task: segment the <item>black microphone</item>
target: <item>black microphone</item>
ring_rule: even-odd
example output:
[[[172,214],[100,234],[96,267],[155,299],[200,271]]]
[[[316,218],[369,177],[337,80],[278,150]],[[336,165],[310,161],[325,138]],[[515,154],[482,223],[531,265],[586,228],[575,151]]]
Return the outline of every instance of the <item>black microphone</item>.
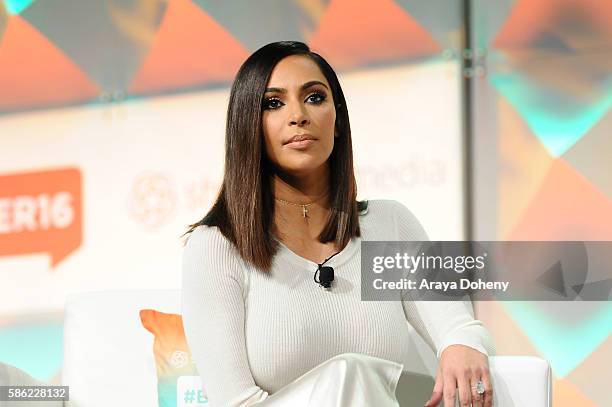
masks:
[[[323,266],[326,262],[336,255],[341,252],[337,252],[325,260],[325,261],[318,265],[318,267],[314,275],[314,281],[320,284],[324,288],[330,288],[331,284],[334,280],[334,269],[330,266]],[[319,274],[319,278],[317,281],[317,272]]]
[[[334,280],[334,270],[332,267],[328,266],[323,266],[319,268],[319,283],[322,287],[327,288],[329,288]]]

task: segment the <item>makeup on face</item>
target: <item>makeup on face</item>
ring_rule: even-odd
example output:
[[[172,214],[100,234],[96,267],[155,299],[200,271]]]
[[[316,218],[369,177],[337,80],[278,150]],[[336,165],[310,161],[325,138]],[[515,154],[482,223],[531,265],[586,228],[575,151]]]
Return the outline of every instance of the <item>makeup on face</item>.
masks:
[[[303,93],[311,88],[315,88],[310,92],[309,92],[304,102],[316,105],[323,103],[327,98],[327,94],[329,91],[328,87],[322,82],[317,80],[313,80],[307,82],[300,86],[300,92]],[[270,96],[264,98],[262,109],[266,110],[277,110],[286,104],[278,96]],[[265,94],[275,94],[286,95],[287,93],[287,89],[275,87],[266,88]],[[320,88],[326,89],[326,91]]]

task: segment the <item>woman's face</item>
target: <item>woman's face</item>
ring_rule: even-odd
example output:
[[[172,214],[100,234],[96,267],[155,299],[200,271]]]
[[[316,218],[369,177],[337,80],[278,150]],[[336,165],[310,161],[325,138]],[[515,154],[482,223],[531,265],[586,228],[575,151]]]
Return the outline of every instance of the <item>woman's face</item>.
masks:
[[[273,70],[264,95],[262,125],[267,157],[280,170],[293,175],[305,175],[325,164],[333,149],[334,143],[334,133],[336,114],[330,86],[316,63],[307,56],[301,55],[291,55],[279,61]]]

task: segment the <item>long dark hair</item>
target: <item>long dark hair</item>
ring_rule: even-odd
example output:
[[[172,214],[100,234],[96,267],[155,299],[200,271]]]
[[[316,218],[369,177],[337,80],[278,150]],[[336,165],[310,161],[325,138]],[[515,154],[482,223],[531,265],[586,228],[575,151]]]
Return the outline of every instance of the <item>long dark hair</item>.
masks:
[[[329,158],[330,174],[330,209],[326,224],[318,238],[321,243],[334,241],[341,247],[345,246],[351,238],[360,236],[358,217],[364,203],[356,201],[357,189],[354,173],[351,135],[348,112],[344,95],[334,69],[319,55],[311,51],[305,43],[294,41],[282,41],[268,44],[254,52],[241,66],[232,84],[226,122],[224,179],[215,203],[203,219],[189,226],[188,234],[200,225],[217,226],[225,237],[232,242],[243,259],[264,271],[270,271],[272,259],[278,248],[278,243],[273,234],[274,204],[271,177],[273,169],[265,154],[262,126],[262,109],[265,90],[273,69],[280,60],[291,55],[304,55],[312,59],[319,67],[330,85],[336,111],[334,147]]]

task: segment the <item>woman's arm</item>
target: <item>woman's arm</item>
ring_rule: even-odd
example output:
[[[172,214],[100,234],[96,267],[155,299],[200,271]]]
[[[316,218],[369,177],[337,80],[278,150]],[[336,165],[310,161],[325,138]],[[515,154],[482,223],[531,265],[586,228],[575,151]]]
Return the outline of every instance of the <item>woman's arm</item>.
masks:
[[[436,405],[444,398],[445,407],[452,407],[457,394],[462,406],[471,404],[488,407],[492,405],[492,391],[489,375],[487,356],[494,355],[495,349],[490,334],[480,321],[473,318],[469,301],[411,301],[407,299],[402,302],[406,319],[434,350],[439,362],[433,394],[426,406]],[[419,221],[403,204],[397,202],[395,221],[398,240],[407,241],[427,241],[428,237]],[[476,393],[473,386],[479,379],[484,382],[486,392],[483,396]]]
[[[435,351],[438,359],[446,347],[453,344],[460,344],[471,347],[486,355],[490,355],[495,352],[491,336],[480,320],[473,319],[470,301],[407,301],[402,302],[406,318],[415,329]],[[428,236],[421,224],[408,208],[394,200],[395,212],[396,237],[402,241],[429,241]]]
[[[245,331],[244,283],[243,272],[237,258],[238,254],[216,227],[201,226],[195,229],[190,236],[183,253],[182,312],[186,338],[209,399],[211,406],[249,406],[260,402],[268,397],[268,393],[256,385],[249,367],[245,344]]]
[[[406,300],[402,303],[406,319],[434,350],[438,359],[447,347],[454,344],[459,344],[470,347],[488,356],[495,355],[495,348],[489,333],[480,320],[474,319],[466,303],[462,301],[414,301]]]

